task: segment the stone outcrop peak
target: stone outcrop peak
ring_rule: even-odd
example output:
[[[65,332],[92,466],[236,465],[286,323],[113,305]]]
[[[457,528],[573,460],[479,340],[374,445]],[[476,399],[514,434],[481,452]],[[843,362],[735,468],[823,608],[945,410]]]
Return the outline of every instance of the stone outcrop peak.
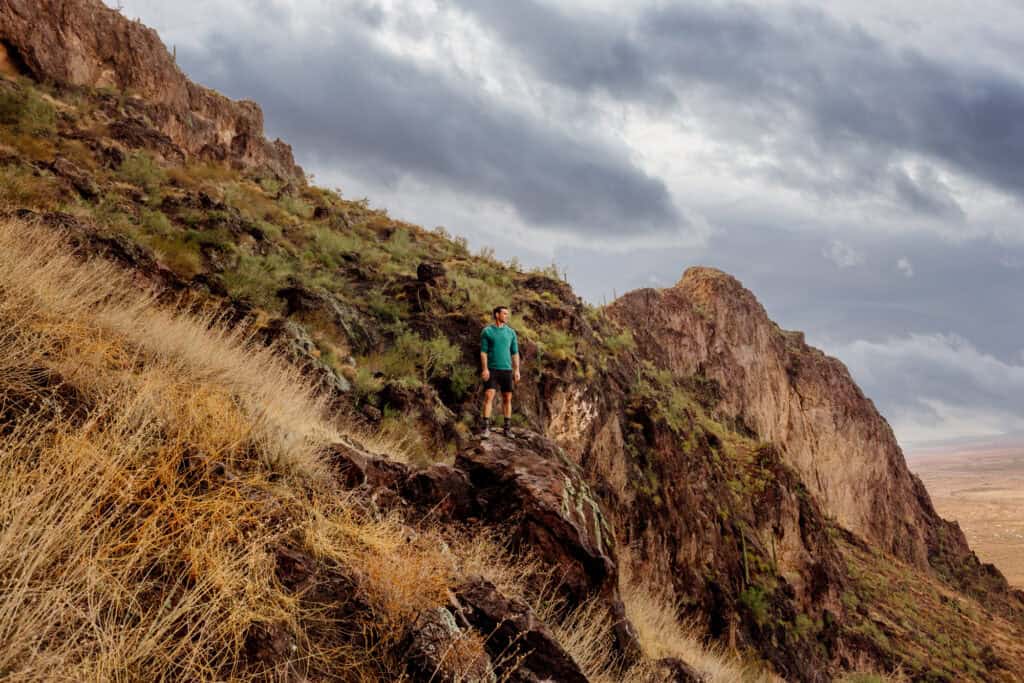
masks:
[[[131,20],[97,0],[7,0],[0,4],[0,63],[39,81],[95,88],[107,88],[136,98],[138,120],[120,121],[121,126],[153,126],[187,159],[228,161],[240,168],[263,167],[285,180],[304,182],[304,172],[295,163],[290,146],[279,140],[269,141],[264,137],[262,109],[252,101],[234,101],[210,89],[193,83],[184,75],[154,30]]]

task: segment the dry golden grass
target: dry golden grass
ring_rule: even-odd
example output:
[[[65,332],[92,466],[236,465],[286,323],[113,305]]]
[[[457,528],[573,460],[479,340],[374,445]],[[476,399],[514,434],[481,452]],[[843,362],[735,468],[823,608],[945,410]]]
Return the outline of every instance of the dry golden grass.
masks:
[[[702,631],[696,623],[680,620],[673,606],[675,602],[670,595],[656,589],[647,582],[634,579],[629,574],[627,560],[620,564],[625,569],[622,582],[622,595],[628,617],[635,627],[647,659],[678,658],[686,662],[703,674],[710,683],[745,681],[752,683],[770,683],[781,679],[765,671],[761,665],[743,661],[740,657],[719,645],[711,645],[704,642]]]
[[[0,223],[0,642],[0,672],[9,680],[271,680],[292,672],[311,675],[344,672],[345,680],[397,679],[403,665],[387,655],[419,611],[444,604],[450,562],[430,538],[410,538],[400,520],[363,515],[328,493],[318,449],[340,436],[315,395],[293,368],[239,330],[227,330],[216,319],[159,307],[124,274],[104,262],[78,263],[52,233],[28,224]],[[338,639],[328,610],[287,592],[276,578],[274,547],[297,537],[305,551],[356,580],[365,608],[348,630],[362,632],[357,646]],[[292,649],[268,664],[250,662],[245,655],[246,640],[262,627],[288,633]]]
[[[647,683],[657,671],[654,663],[665,658],[678,658],[701,672],[709,683],[777,683],[783,680],[765,670],[762,664],[746,661],[722,647],[705,643],[702,631],[696,623],[680,620],[674,610],[671,596],[630,575],[628,557],[620,557],[620,592],[629,619],[637,631],[643,654],[641,661],[624,671],[613,654],[612,621],[607,611],[597,602],[585,603],[564,618],[557,617],[557,604],[542,595],[534,599],[534,607],[540,616],[551,624],[558,640],[573,657],[590,680],[596,683]]]

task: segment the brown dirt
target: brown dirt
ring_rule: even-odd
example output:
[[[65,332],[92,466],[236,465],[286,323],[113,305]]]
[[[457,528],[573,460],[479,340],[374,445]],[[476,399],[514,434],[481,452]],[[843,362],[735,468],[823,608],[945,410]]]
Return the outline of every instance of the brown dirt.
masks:
[[[908,457],[910,468],[920,476],[932,498],[935,508],[942,517],[958,521],[970,544],[982,561],[993,563],[1003,572],[1010,584],[1018,588],[1024,588],[1024,445],[1014,447],[1010,446],[967,448],[962,450],[914,454]]]

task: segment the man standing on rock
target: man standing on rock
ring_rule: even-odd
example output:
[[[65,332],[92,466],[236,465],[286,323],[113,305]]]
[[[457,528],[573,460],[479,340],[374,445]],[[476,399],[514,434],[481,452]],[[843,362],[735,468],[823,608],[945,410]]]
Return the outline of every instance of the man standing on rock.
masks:
[[[484,382],[485,394],[482,412],[482,437],[486,439],[489,435],[493,400],[496,392],[500,388],[502,393],[504,422],[503,433],[506,437],[511,437],[511,420],[512,396],[514,385],[520,381],[518,342],[516,333],[507,323],[511,313],[507,307],[499,306],[492,311],[494,323],[483,329],[481,336],[481,377]]]

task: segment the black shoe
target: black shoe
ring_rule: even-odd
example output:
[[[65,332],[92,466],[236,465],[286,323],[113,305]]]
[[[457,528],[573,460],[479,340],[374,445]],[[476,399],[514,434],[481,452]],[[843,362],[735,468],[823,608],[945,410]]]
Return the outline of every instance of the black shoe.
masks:
[[[502,433],[503,431],[503,436],[507,438],[514,438],[513,434],[512,433],[511,428],[507,423],[503,428]]]
[[[490,423],[491,422],[484,420],[480,429],[479,435],[481,439],[488,439],[490,435]]]

